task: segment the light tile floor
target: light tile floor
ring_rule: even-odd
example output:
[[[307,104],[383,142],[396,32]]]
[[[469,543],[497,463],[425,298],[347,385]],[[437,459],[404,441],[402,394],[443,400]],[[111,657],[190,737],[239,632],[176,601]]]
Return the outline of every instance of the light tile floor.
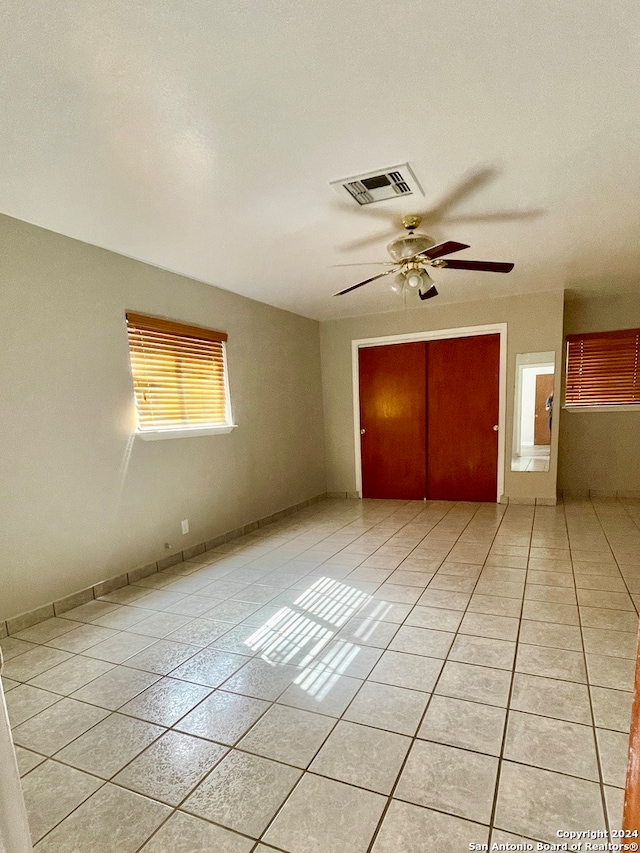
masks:
[[[6,692],[36,853],[251,853],[432,853],[459,853],[472,843],[556,841],[556,831],[620,827],[636,648],[637,611],[640,595],[640,500],[571,501],[555,507],[426,502],[329,500],[4,640]]]
[[[550,462],[550,445],[529,445],[521,447],[521,451],[520,455],[513,455],[511,462],[511,470],[516,471],[548,471]]]

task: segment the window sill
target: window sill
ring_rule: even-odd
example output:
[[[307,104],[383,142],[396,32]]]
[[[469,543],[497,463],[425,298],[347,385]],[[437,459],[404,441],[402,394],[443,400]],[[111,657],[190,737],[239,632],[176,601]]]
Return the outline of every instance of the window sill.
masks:
[[[135,436],[145,441],[153,441],[178,438],[183,438],[214,435],[225,434],[231,433],[238,426],[234,424],[229,425],[225,425],[205,427],[187,428],[183,428],[160,430],[136,431]]]
[[[636,403],[635,404],[617,405],[600,404],[579,406],[565,405],[562,408],[567,411],[572,412],[583,412],[630,411],[640,411],[640,404]]]

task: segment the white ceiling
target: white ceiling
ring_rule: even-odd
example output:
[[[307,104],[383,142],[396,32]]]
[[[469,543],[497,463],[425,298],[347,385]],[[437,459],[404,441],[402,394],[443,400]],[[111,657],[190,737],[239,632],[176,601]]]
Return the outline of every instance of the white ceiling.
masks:
[[[4,0],[0,17],[0,212],[289,310],[319,319],[394,310],[403,304],[382,279],[341,298],[330,294],[377,272],[376,267],[332,268],[331,264],[386,260],[387,221],[339,198],[329,181],[409,161],[424,189],[425,198],[397,199],[374,206],[395,215],[430,208],[480,170],[484,178],[427,231],[437,239],[457,239],[472,246],[455,258],[514,261],[511,275],[434,270],[442,302],[562,287],[586,292],[628,290],[640,284],[640,5],[637,0],[491,0],[395,0],[253,0],[74,0]],[[466,215],[514,211],[530,215],[507,221],[462,221]],[[339,248],[372,234],[381,236],[368,247]]]

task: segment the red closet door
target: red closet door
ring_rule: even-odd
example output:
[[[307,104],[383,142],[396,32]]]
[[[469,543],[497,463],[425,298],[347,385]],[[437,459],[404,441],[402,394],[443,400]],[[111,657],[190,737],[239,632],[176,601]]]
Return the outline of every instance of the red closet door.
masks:
[[[496,502],[497,496],[498,433],[494,428],[498,423],[499,397],[499,366],[500,336],[496,334],[432,341],[428,343],[427,405],[427,495],[429,499],[481,501]]]
[[[426,342],[362,348],[359,352],[360,410],[362,469],[362,494],[364,498],[411,499],[422,500],[426,495]]]

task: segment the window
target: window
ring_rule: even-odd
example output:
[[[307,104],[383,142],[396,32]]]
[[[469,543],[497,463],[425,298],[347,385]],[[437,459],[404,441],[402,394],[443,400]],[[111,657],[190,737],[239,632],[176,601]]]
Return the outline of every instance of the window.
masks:
[[[158,438],[176,435],[228,432],[233,428],[227,381],[225,344],[227,337],[226,333],[133,313],[126,313],[127,329],[139,433],[144,437]]]
[[[566,406],[586,407],[640,404],[640,377],[639,366],[640,344],[640,329],[629,329],[620,331],[595,333],[567,336],[566,396],[565,400]]]

